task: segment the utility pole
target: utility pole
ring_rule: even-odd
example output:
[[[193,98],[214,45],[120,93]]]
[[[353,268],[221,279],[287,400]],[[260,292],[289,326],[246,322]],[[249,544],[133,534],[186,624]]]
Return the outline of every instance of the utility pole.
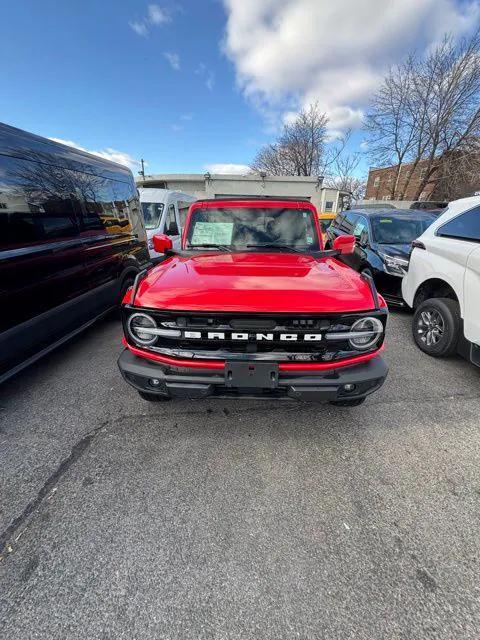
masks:
[[[141,170],[137,173],[142,176],[143,180],[145,180],[144,161],[143,157],[140,162],[141,162]]]

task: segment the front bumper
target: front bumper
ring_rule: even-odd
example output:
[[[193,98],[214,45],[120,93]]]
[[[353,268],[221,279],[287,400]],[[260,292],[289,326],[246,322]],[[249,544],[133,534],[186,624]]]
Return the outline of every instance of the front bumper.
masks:
[[[198,399],[211,396],[222,397],[257,397],[292,398],[304,401],[314,401],[325,402],[339,400],[363,398],[379,389],[385,380],[388,373],[388,367],[380,355],[360,364],[322,371],[280,372],[277,387],[273,389],[251,388],[246,387],[232,388],[226,385],[225,372],[217,370],[195,370],[182,367],[172,367],[161,365],[135,355],[125,348],[118,360],[118,365],[125,380],[139,391],[160,395],[165,397]],[[352,391],[347,392],[343,387],[347,385],[356,385]]]

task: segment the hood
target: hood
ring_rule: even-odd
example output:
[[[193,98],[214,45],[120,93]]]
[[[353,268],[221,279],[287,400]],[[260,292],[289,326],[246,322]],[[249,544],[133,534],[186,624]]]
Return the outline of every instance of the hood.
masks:
[[[352,312],[374,309],[374,301],[368,284],[352,269],[332,258],[316,259],[310,256],[291,253],[251,253],[203,254],[190,257],[173,256],[154,268],[140,284],[135,301],[138,306],[167,310],[188,311],[223,311],[276,313],[319,313]]]
[[[411,249],[411,244],[407,243],[408,244],[377,244],[377,250],[381,253],[386,254],[392,256],[397,256],[408,260],[410,255]]]

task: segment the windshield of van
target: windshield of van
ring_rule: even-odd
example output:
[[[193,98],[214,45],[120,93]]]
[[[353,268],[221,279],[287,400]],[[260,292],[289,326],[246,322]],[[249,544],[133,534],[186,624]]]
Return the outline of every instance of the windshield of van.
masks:
[[[187,239],[187,247],[192,248],[201,246],[205,248],[228,247],[233,249],[246,248],[253,250],[267,246],[271,248],[289,248],[310,251],[319,251],[319,244],[312,211],[292,208],[230,207],[224,208],[207,208],[194,210],[189,223]]]
[[[154,229],[160,226],[161,217],[163,212],[164,207],[164,203],[156,203],[142,202],[143,218],[144,216],[145,227],[147,230]]]
[[[434,217],[411,218],[399,218],[389,215],[385,216],[372,217],[371,222],[374,240],[378,243],[383,244],[409,244],[421,235],[432,224]]]

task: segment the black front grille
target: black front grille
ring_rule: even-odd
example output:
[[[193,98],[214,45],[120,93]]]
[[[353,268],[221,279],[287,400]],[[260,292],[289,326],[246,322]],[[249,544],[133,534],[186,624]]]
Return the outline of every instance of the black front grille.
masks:
[[[257,359],[285,361],[311,361],[324,362],[342,359],[360,353],[350,346],[348,339],[330,342],[325,339],[326,332],[335,333],[348,332],[355,321],[366,315],[357,313],[351,314],[296,315],[290,314],[243,314],[211,313],[207,314],[187,313],[166,313],[151,309],[141,309],[126,305],[124,309],[124,323],[131,313],[142,311],[153,317],[158,327],[174,333],[180,331],[180,336],[158,336],[155,343],[144,348],[152,351],[175,357],[213,359]],[[385,328],[386,312],[381,310],[367,314],[380,318]],[[135,342],[126,330],[127,340],[135,345]],[[383,337],[373,348],[377,350],[383,341]],[[308,339],[313,337],[320,336],[320,339]]]

